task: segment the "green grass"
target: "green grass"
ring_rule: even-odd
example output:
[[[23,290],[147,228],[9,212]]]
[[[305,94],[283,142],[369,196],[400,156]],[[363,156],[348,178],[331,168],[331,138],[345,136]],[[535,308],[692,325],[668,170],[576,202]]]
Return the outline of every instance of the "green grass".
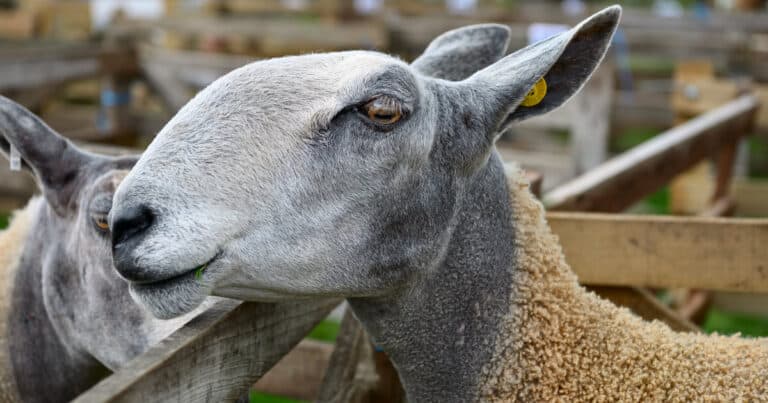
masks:
[[[253,403],[300,403],[303,401],[276,396],[254,391],[250,391],[250,402]]]
[[[7,227],[9,219],[9,215],[4,213],[0,213],[0,229]]]
[[[749,153],[750,173],[750,177],[768,178],[768,139],[756,136],[752,136],[748,138]]]
[[[645,198],[643,201],[650,214],[664,215],[669,214],[669,201],[670,195],[669,188],[665,186]]]
[[[340,324],[334,321],[325,320],[321,322],[309,333],[308,338],[320,341],[331,342],[331,343],[335,342],[338,331],[339,333]]]
[[[703,326],[704,332],[711,333],[715,332],[722,334],[729,335],[739,333],[743,336],[762,337],[768,336],[768,317],[746,314],[727,312],[715,308],[709,310]]]
[[[620,134],[614,138],[611,144],[611,151],[620,153],[628,150],[654,137],[660,133],[658,130],[649,128],[632,128],[625,130]]]
[[[665,76],[670,76],[674,71],[675,66],[673,61],[670,59],[658,57],[646,56],[629,56],[629,67],[632,72],[652,75]]]

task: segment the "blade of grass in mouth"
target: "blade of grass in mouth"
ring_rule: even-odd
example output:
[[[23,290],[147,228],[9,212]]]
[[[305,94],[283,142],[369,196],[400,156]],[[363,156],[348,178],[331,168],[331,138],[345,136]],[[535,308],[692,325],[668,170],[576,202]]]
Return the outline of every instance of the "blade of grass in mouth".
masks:
[[[195,279],[199,280],[201,277],[203,272],[207,267],[207,263],[198,267],[195,271],[194,275]]]

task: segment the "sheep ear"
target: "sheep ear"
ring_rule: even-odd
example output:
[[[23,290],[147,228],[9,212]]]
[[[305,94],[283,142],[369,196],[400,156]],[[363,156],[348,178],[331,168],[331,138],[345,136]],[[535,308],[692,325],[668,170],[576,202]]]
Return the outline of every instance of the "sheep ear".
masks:
[[[511,123],[545,113],[560,106],[579,90],[588,79],[604,56],[619,22],[621,11],[621,6],[612,6],[595,14],[570,30],[522,49],[480,71],[465,81],[473,93],[479,93],[487,101],[489,112],[496,114],[489,119],[497,126],[493,129],[502,130]],[[533,87],[543,79],[546,84],[546,93],[542,99],[527,106],[520,105]]]
[[[0,96],[0,152],[9,158],[11,146],[17,150],[21,158],[22,166],[27,170],[31,171],[36,178],[48,202],[59,214],[63,214],[69,207],[78,182],[79,169],[90,161],[90,156],[82,152],[71,143],[53,130],[35,115],[25,108],[7,98]]]
[[[510,29],[504,25],[494,24],[478,24],[464,27],[449,31],[444,33],[432,41],[427,48],[411,65],[417,70],[425,75],[452,81],[459,81],[464,79],[502,58],[506,51],[510,36]]]

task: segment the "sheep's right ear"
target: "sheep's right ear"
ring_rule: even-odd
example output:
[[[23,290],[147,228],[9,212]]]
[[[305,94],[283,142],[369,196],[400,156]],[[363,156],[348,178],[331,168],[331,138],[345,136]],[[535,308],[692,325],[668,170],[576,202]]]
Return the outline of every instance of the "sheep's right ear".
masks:
[[[595,14],[568,31],[531,45],[503,58],[503,59],[480,71],[460,83],[466,90],[465,99],[478,96],[473,105],[481,104],[485,120],[492,125],[485,130],[494,136],[508,124],[548,112],[560,106],[579,90],[592,74],[604,56],[619,22],[622,7],[612,6]],[[546,89],[530,91],[537,85]]]
[[[460,28],[443,33],[431,42],[427,48],[411,65],[417,70],[425,75],[452,81],[459,81],[492,64],[502,58],[506,51],[510,37],[510,31],[507,26],[496,24],[479,24]]]
[[[82,152],[66,139],[58,134],[35,115],[22,106],[7,98],[0,96],[0,151],[9,159],[11,146],[17,150],[21,158],[21,163],[24,168],[31,171],[37,179],[48,202],[59,214],[63,214],[69,207],[78,183],[80,168],[93,159],[90,155]]]

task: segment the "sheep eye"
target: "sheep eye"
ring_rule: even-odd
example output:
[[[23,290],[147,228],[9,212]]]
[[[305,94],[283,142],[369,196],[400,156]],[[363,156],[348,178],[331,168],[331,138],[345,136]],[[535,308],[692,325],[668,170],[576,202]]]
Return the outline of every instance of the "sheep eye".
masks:
[[[104,231],[108,231],[109,229],[109,225],[108,221],[107,216],[106,214],[93,214],[91,217],[95,226],[100,230]]]
[[[367,102],[361,107],[361,111],[368,117],[368,119],[377,124],[388,125],[394,124],[402,118],[403,112],[401,104],[394,98],[386,96],[379,96]]]

